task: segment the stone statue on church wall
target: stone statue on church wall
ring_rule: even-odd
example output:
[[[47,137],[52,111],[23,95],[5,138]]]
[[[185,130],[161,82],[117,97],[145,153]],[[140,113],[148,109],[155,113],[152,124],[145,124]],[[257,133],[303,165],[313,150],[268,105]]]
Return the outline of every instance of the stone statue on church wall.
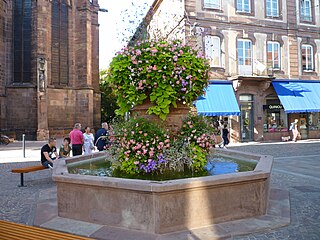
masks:
[[[38,66],[37,70],[38,74],[38,91],[40,92],[44,92],[46,87],[47,73],[47,69],[46,65],[47,63],[45,58],[43,57],[38,57]]]

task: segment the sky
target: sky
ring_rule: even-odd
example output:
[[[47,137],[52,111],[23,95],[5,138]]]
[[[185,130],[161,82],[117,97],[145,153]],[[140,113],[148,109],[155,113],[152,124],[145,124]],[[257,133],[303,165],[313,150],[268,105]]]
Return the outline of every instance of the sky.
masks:
[[[150,6],[154,0],[99,0],[100,8],[107,9],[109,12],[99,12],[99,25],[100,23],[99,36],[99,68],[104,69],[108,68],[110,62],[115,55],[116,52],[121,50],[121,48],[125,46],[130,36],[132,36],[135,30],[149,9]]]

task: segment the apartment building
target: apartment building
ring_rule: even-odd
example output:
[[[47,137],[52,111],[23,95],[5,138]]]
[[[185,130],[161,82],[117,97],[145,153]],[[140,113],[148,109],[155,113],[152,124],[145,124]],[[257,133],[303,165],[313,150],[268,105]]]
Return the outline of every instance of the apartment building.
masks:
[[[84,125],[99,127],[100,123],[99,59],[98,48],[99,36],[98,13],[99,8],[97,0],[40,0],[36,1],[30,0],[0,0],[0,131],[21,140],[21,134],[26,134],[27,139],[45,140],[50,136],[66,136],[73,127],[76,122],[80,122]]]
[[[162,0],[158,0],[153,3],[152,10],[152,16],[149,20],[146,29],[150,37],[154,37],[156,31],[171,38],[180,38],[186,41],[190,41],[203,50],[205,54],[210,60],[212,79],[219,89],[219,81],[232,85],[239,108],[239,114],[230,113],[234,116],[228,116],[228,111],[222,116],[215,116],[214,111],[206,115],[218,117],[229,124],[231,141],[235,142],[244,141],[281,140],[281,136],[290,136],[289,126],[294,119],[298,119],[302,139],[313,138],[320,138],[320,0]],[[216,99],[216,101],[225,101],[225,99]],[[224,95],[229,97],[229,92]]]

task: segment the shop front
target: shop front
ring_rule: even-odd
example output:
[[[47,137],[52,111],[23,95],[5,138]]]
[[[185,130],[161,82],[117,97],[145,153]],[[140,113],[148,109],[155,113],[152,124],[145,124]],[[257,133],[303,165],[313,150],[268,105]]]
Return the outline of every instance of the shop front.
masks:
[[[205,93],[203,96],[199,97],[195,104],[198,114],[199,115],[211,117],[212,121],[218,129],[226,125],[230,133],[230,142],[235,142],[235,140],[231,137],[235,135],[235,130],[234,129],[238,127],[234,125],[237,123],[233,121],[231,116],[238,117],[240,116],[240,111],[239,107],[234,91],[231,81],[221,80],[211,81],[207,88]]]
[[[289,126],[296,119],[298,119],[298,127],[300,134],[300,139],[305,139],[320,138],[320,81],[308,80],[273,80],[272,84],[277,95],[267,96],[266,99],[266,105],[263,106],[265,119],[264,128],[264,132],[265,138],[279,139],[282,136],[290,136]],[[270,136],[271,133],[273,137]]]

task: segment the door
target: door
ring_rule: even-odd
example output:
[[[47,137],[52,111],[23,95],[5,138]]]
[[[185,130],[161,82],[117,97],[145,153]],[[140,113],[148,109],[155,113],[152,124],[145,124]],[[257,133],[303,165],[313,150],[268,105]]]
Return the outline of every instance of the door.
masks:
[[[240,100],[241,106],[240,104],[241,118],[240,122],[241,130],[241,140],[244,141],[252,141],[254,136],[254,132],[253,111],[253,106],[252,95],[242,95],[240,96]]]

